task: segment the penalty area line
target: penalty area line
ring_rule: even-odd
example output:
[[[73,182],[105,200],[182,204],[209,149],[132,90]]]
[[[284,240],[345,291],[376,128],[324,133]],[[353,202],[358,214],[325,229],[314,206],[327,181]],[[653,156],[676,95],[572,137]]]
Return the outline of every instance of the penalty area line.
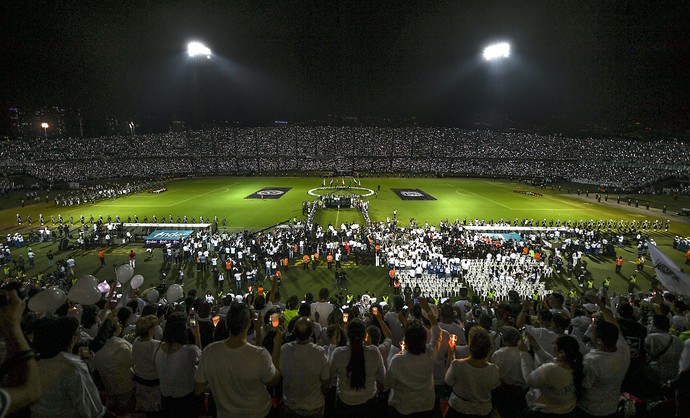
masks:
[[[515,209],[493,200],[467,190],[453,185],[448,183],[445,183],[448,185],[456,189],[456,194],[458,190],[468,194],[469,195],[480,198],[500,206],[509,210],[515,210]]]
[[[176,202],[165,207],[171,207],[181,204],[179,203],[183,203],[214,193],[220,191],[224,189],[229,189],[229,186],[232,186],[238,183],[231,183],[233,184],[223,186],[201,194],[182,200]]]

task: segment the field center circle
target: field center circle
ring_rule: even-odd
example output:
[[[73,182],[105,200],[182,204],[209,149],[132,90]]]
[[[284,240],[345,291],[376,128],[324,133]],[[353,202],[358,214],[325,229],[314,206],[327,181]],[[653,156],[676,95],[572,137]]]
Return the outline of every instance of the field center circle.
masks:
[[[330,191],[358,190],[362,191],[366,191],[367,193],[358,196],[365,197],[369,197],[374,195],[374,190],[368,188],[360,187],[355,186],[355,187],[340,188],[326,187],[319,187],[308,190],[308,194],[314,197],[321,197],[322,195],[316,192],[321,190]]]

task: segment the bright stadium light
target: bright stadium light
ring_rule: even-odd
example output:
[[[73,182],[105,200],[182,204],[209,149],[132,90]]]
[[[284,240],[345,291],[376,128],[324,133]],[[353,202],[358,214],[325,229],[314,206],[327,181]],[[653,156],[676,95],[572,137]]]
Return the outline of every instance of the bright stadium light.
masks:
[[[211,58],[211,50],[203,44],[197,41],[193,41],[188,44],[187,49],[188,56],[193,58],[199,56],[206,56],[207,60]]]
[[[507,42],[499,43],[487,46],[484,50],[483,55],[486,61],[501,59],[504,58],[508,58],[510,54],[510,46]]]

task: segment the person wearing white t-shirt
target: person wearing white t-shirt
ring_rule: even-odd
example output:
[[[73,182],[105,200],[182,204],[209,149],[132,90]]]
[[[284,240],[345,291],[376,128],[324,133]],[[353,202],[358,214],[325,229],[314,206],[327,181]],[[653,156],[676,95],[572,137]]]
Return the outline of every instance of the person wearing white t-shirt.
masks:
[[[525,400],[525,395],[527,391],[527,386],[524,379],[521,367],[520,354],[518,349],[518,345],[521,341],[521,337],[520,333],[516,328],[509,326],[504,326],[500,329],[501,341],[501,347],[492,354],[491,362],[498,366],[502,386],[493,393],[492,403],[499,412],[502,417],[506,417],[519,416],[526,405]]]
[[[264,348],[247,343],[247,333],[251,323],[249,306],[233,302],[228,312],[226,323],[230,335],[226,340],[212,343],[203,351],[195,379],[195,394],[199,395],[205,392],[207,388],[212,391],[217,408],[219,417],[265,418],[271,407],[271,398],[266,389],[266,385],[276,385],[280,378],[280,355],[282,332],[276,332],[273,353],[269,354]]]
[[[446,373],[445,380],[447,385],[452,386],[452,392],[449,402],[449,408],[447,418],[454,418],[466,415],[489,417],[492,411],[491,392],[500,385],[499,371],[497,366],[487,361],[487,357],[492,347],[491,338],[486,330],[481,327],[474,326],[469,333],[469,346],[470,356],[460,360],[452,360],[455,353],[455,347],[449,351],[449,358],[452,362]]]
[[[596,321],[591,328],[592,338],[595,348],[585,355],[583,360],[584,368],[583,391],[582,395],[578,400],[577,410],[584,417],[606,417],[615,415],[620,398],[621,386],[630,362],[630,349],[625,339],[620,332],[616,320],[611,312],[602,301],[595,297],[589,297],[590,301],[596,304],[604,315],[604,321]]]
[[[157,413],[161,408],[161,403],[160,384],[154,358],[156,352],[160,347],[161,342],[154,338],[158,325],[158,318],[154,315],[147,315],[140,318],[136,325],[136,331],[137,337],[132,346],[133,367],[132,367],[135,392],[135,411],[140,412],[152,412]]]
[[[570,335],[560,335],[553,344],[556,356],[552,361],[546,363],[535,369],[533,359],[523,341],[519,343],[521,369],[525,380],[530,389],[526,397],[528,408],[537,416],[548,416],[553,417],[570,416],[576,405],[577,397],[582,392],[583,370],[583,360],[578,341]],[[542,349],[534,338],[528,335],[531,347],[537,352]]]
[[[441,331],[426,299],[420,298],[420,304],[427,313],[431,328],[431,340],[427,345],[427,332],[421,322],[413,321],[407,324],[405,335],[406,349],[392,358],[386,378],[386,387],[391,388],[388,403],[399,415],[406,415],[418,413],[426,413],[431,414],[434,408],[435,400],[435,388],[433,376],[433,368],[441,342]]]
[[[403,326],[398,316],[401,311],[402,313],[404,306],[404,300],[400,295],[395,295],[393,298],[393,303],[390,311],[385,314],[384,319],[386,324],[390,330],[392,335],[391,338],[394,346],[399,347],[400,342],[403,338]]]
[[[86,363],[78,356],[72,354],[74,346],[78,340],[78,321],[72,317],[49,316],[36,320],[34,338],[34,348],[40,353],[41,357],[36,375],[40,372],[41,385],[35,388],[34,393],[39,400],[31,406],[31,417],[42,418],[103,417],[106,413],[106,409],[102,403],[96,386],[93,381]],[[23,407],[22,398],[18,396],[12,400],[18,403],[17,407]],[[18,388],[9,388],[8,391],[14,391]],[[1,408],[0,416],[5,416]],[[7,318],[2,314],[3,319]]]
[[[163,333],[161,346],[154,354],[154,360],[160,383],[160,390],[162,397],[162,415],[168,417],[174,417],[193,416],[199,412],[200,403],[194,392],[194,380],[201,354],[201,339],[198,325],[191,326],[188,330],[188,318],[184,312],[175,312],[167,318]],[[195,339],[195,344],[188,344],[188,333],[190,329]]]
[[[321,288],[319,292],[319,301],[311,304],[311,313],[315,320],[323,327],[328,327],[328,319],[329,315],[334,311],[334,307],[328,300],[329,294],[329,290],[326,288]],[[315,314],[318,313],[318,319],[317,321]]]
[[[385,377],[385,370],[380,352],[377,347],[363,345],[366,338],[366,326],[363,321],[356,319],[349,323],[347,330],[348,345],[336,348],[333,352],[330,359],[331,375],[337,378],[337,395],[339,403],[338,408],[341,417],[352,416],[362,418],[375,416],[376,405],[377,385],[383,385]]]
[[[293,331],[296,341],[290,342],[283,345],[281,351],[281,360],[283,380],[283,398],[287,416],[323,416],[325,402],[322,388],[328,388],[330,381],[330,369],[324,348],[313,343],[311,337],[314,330],[314,323],[308,318],[303,316],[296,320]]]

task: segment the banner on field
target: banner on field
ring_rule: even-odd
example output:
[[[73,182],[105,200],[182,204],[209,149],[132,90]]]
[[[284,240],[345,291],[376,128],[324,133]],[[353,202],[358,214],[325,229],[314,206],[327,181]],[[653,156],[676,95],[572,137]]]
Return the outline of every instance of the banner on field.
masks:
[[[245,198],[248,199],[279,199],[292,188],[289,187],[266,187],[253,193]]]
[[[189,236],[193,233],[193,230],[154,230],[145,240],[146,244],[159,244],[169,242],[176,243],[180,242],[180,240]]]
[[[656,274],[664,287],[670,291],[681,295],[690,296],[690,274],[682,272],[680,268],[670,258],[664,254],[654,245],[648,242],[648,248]]]

